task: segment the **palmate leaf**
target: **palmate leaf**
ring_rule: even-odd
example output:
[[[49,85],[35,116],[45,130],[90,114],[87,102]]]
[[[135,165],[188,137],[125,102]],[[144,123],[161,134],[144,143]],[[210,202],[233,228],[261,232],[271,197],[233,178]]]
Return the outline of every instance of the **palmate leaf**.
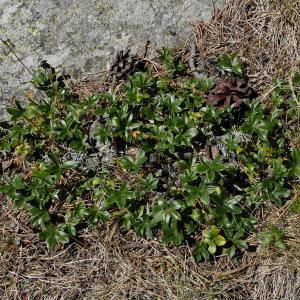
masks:
[[[124,138],[125,138],[126,141],[130,139],[131,138],[130,131],[132,130],[140,127],[139,123],[134,121],[133,118],[133,114],[128,112],[128,105],[123,105],[120,109],[117,116],[113,116],[111,119],[112,125],[114,128],[113,134],[116,136],[120,136]]]
[[[88,214],[87,218],[88,222],[92,224],[96,224],[99,220],[106,222],[109,220],[110,216],[109,212],[105,210],[101,210],[100,208],[96,206],[91,206],[93,207],[89,207],[86,209]]]
[[[170,95],[168,103],[168,106],[171,112],[176,113],[181,111],[181,109],[180,105],[182,101],[182,99],[176,99],[174,95]]]
[[[38,209],[40,208],[33,207],[30,211],[32,218],[32,224],[35,226],[40,226],[41,228],[45,228],[45,224],[50,221],[50,216],[48,212],[49,211]]]
[[[186,65],[183,63],[179,57],[175,57],[173,49],[165,48],[162,49],[157,51],[159,55],[160,60],[163,62],[165,67],[170,74],[175,74],[175,73],[184,71],[186,69]]]
[[[49,250],[55,249],[54,248],[58,242],[65,244],[69,242],[69,237],[68,235],[63,229],[52,224],[48,224],[50,225],[47,225],[45,230],[42,231],[39,235],[39,236],[42,240],[46,240],[47,246]]]
[[[101,142],[106,143],[107,143],[112,136],[112,134],[111,127],[107,123],[106,126],[103,126],[101,123],[101,127],[98,123],[95,128],[94,137],[99,139]]]
[[[76,225],[78,225],[80,221],[80,219],[78,218],[74,218],[69,220],[66,222],[67,231],[68,231],[70,235],[75,236],[76,236]]]
[[[135,229],[137,234],[140,236],[146,235],[146,237],[151,238],[153,237],[153,234],[152,229],[155,224],[155,223],[149,215],[144,214],[144,215],[139,217],[134,223],[134,225],[133,225]]]
[[[221,54],[219,57],[218,65],[220,69],[224,71],[229,73],[233,73],[239,76],[242,76],[243,72],[242,68],[242,64],[238,61],[237,53],[233,53],[231,54]]]
[[[252,214],[264,201],[273,200],[279,204],[298,188],[296,177],[300,176],[299,151],[295,150],[288,154],[286,150],[297,124],[298,117],[294,100],[299,99],[298,90],[291,86],[300,83],[299,74],[290,79],[293,83],[276,85],[272,111],[260,101],[245,101],[245,110],[240,114],[233,108],[218,108],[210,105],[205,94],[213,88],[213,80],[184,79],[180,76],[171,78],[183,66],[170,50],[164,50],[160,53],[169,72],[156,76],[148,69],[147,73],[133,74],[118,92],[120,98],[112,94],[92,96],[88,99],[75,99],[67,89],[59,91],[57,83],[44,85],[50,98],[45,100],[46,106],[31,104],[25,109],[17,105],[11,110],[12,118],[11,127],[0,129],[0,137],[3,141],[5,161],[10,150],[17,156],[26,153],[25,170],[15,159],[11,167],[0,172],[19,173],[21,181],[8,182],[1,177],[2,192],[14,199],[15,203],[24,206],[32,214],[32,223],[43,231],[40,236],[47,241],[48,248],[54,248],[57,243],[64,243],[77,234],[77,228],[86,228],[102,220],[108,220],[110,211],[114,219],[121,219],[126,229],[134,229],[138,235],[154,236],[168,243],[179,245],[184,239],[191,245],[196,243],[195,256],[197,260],[206,259],[225,246],[230,255],[247,247],[244,237],[255,230]],[[111,161],[99,163],[99,167],[107,169],[106,175],[98,177],[98,170],[89,171],[66,162],[68,147],[73,147],[77,152],[88,147],[88,156],[94,156],[99,144],[95,145],[92,136],[87,146],[87,135],[89,131],[106,144],[112,140],[118,156],[122,155],[123,166],[132,174],[121,183],[117,168],[111,168]],[[225,55],[218,61],[223,64],[220,68],[231,76],[242,75],[242,69],[236,55]],[[210,144],[217,145],[220,156],[212,160],[201,156],[203,146]],[[270,230],[271,244],[276,247],[284,248],[283,236],[275,230]],[[89,130],[88,125],[95,121],[100,122],[96,130]],[[132,149],[124,159],[123,153],[124,149]],[[292,209],[299,210],[299,203],[295,201]],[[204,228],[202,240],[198,240]],[[140,147],[148,153],[139,152]]]
[[[204,238],[203,241],[204,243],[208,244],[208,251],[210,254],[214,254],[216,251],[218,246],[220,247],[225,245],[226,243],[226,241],[224,237],[219,234],[220,230],[217,226],[213,225],[209,228],[205,229],[202,234]]]
[[[176,220],[171,223],[171,226],[164,224],[162,228],[163,230],[163,241],[166,243],[171,243],[176,246],[179,246],[182,242],[184,240],[184,236],[182,232],[178,231],[177,224]]]
[[[201,201],[202,202],[206,205],[209,205],[210,201],[210,195],[214,193],[216,191],[216,187],[212,185],[208,185],[205,181],[202,181],[199,185],[198,187],[190,186],[186,187],[185,189],[189,192],[188,201],[188,205],[193,206],[196,204],[197,200]]]
[[[74,132],[74,136],[72,140],[69,145],[69,147],[75,150],[80,151],[81,151],[87,148],[88,146],[87,142],[86,142],[88,138],[88,135],[82,133],[81,130],[77,129]]]
[[[127,169],[132,170],[136,172],[138,172],[140,168],[147,160],[146,154],[145,151],[141,150],[140,150],[136,158],[135,159],[129,156],[125,156],[122,161],[123,167]]]
[[[146,191],[154,190],[158,187],[157,186],[159,180],[156,178],[154,178],[152,173],[149,173],[146,178],[140,178],[140,182],[143,190]]]
[[[75,218],[83,219],[88,216],[88,215],[87,209],[84,203],[83,202],[79,202],[75,207],[74,213],[73,214]]]
[[[126,201],[135,197],[135,193],[131,191],[128,191],[126,182],[121,186],[120,190],[115,190],[110,193],[109,197],[106,202],[108,206],[114,203],[116,203],[119,208],[125,208],[126,206]]]
[[[219,231],[221,231],[216,227],[218,226],[212,225],[210,227],[205,229],[202,233],[203,237],[206,239],[204,239],[207,243],[209,240],[213,240],[216,236],[218,236]]]
[[[204,157],[202,157],[202,162],[197,165],[196,170],[201,174],[206,174],[206,177],[210,182],[214,180],[215,178],[216,173],[219,173],[225,169],[225,167],[221,161],[221,157],[219,156],[212,160],[210,160]]]
[[[181,181],[181,182],[183,185],[188,184],[194,181],[198,178],[196,171],[189,169],[187,169],[183,171],[184,172],[180,174],[179,177]]]
[[[285,198],[289,197],[290,193],[290,191],[286,188],[284,188],[281,184],[277,183],[274,183],[274,189],[271,194],[273,197],[273,199],[272,200],[277,204],[281,206],[282,204],[282,199]]]
[[[262,242],[262,246],[266,248],[270,245],[273,239],[273,237],[272,233],[268,232],[261,232],[259,235],[260,238]]]
[[[177,220],[177,221],[181,220],[181,216],[179,212],[177,211],[184,207],[183,203],[179,201],[175,201],[172,203],[167,203],[165,199],[161,199],[158,201],[158,205],[156,205],[153,209],[152,215],[153,217],[154,222],[158,223],[159,222],[167,224],[169,224],[171,220]]]
[[[273,241],[274,246],[280,249],[286,250],[286,246],[283,240],[284,236],[284,232],[273,224],[270,224],[269,226],[270,230],[265,232],[261,232],[260,231],[259,236],[262,241],[262,246],[268,248]]]
[[[194,251],[193,254],[196,260],[199,262],[203,260],[207,260],[209,257],[209,253],[207,249],[207,244],[206,244],[203,242],[198,242]]]
[[[266,196],[265,194],[266,199],[269,199],[279,206],[282,206],[282,201],[284,198],[288,198],[290,194],[290,190],[284,187],[283,184],[283,183],[268,179],[264,179],[266,180],[263,180],[263,185],[266,190]]]
[[[191,139],[193,139],[198,134],[198,130],[195,128],[189,128],[184,134],[180,133],[176,135],[174,139],[174,143],[178,146],[188,146],[190,143]]]
[[[189,235],[193,234],[196,230],[198,228],[198,224],[193,222],[188,222],[190,223],[185,223],[185,233]]]
[[[202,92],[206,93],[210,91],[214,86],[214,83],[212,79],[207,77],[200,80],[197,80],[196,83],[196,87],[202,91]]]
[[[277,122],[276,120],[266,119],[265,117],[265,113],[261,104],[255,101],[249,106],[251,110],[248,114],[241,128],[242,132],[256,134],[260,140],[267,142],[268,142],[268,136],[273,130],[273,129]]]
[[[22,176],[16,175],[15,176],[10,178],[11,177],[5,176],[3,177],[4,181],[4,185],[0,186],[0,193],[6,193],[9,197],[13,199],[18,198],[19,193],[17,192],[20,190],[26,187],[25,186],[25,185],[21,177]]]
[[[16,121],[22,117],[26,111],[26,109],[24,109],[19,101],[15,101],[15,105],[16,106],[7,108],[7,112],[11,115],[11,119],[12,121]]]

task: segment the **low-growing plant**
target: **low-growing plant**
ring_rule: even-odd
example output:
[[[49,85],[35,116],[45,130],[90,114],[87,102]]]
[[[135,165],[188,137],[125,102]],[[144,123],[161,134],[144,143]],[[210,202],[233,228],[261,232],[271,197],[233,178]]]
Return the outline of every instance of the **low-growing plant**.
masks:
[[[243,75],[243,67],[240,61],[239,61],[236,53],[231,53],[233,54],[221,54],[219,58],[218,65],[221,71],[228,73],[232,73],[236,75],[241,76]]]
[[[247,248],[246,237],[255,230],[255,212],[268,201],[280,206],[294,194],[293,188],[299,184],[299,160],[300,152],[295,138],[299,128],[299,91],[298,73],[294,74],[288,83],[274,82],[272,101],[268,106],[259,99],[250,100],[244,99],[244,106],[238,109],[234,106],[214,107],[206,101],[207,94],[213,86],[213,79],[196,80],[184,73],[184,63],[174,57],[171,50],[165,49],[159,53],[167,72],[154,77],[151,69],[133,74],[116,95],[113,91],[84,98],[76,97],[50,67],[41,70],[32,82],[48,96],[41,99],[29,99],[29,104],[25,106],[18,102],[7,110],[11,116],[11,128],[3,129],[4,133],[0,146],[1,151],[11,160],[11,167],[3,172],[1,192],[13,199],[18,207],[24,207],[31,215],[33,225],[39,228],[41,238],[47,241],[48,248],[53,249],[57,243],[67,244],[70,238],[75,238],[79,229],[110,219],[118,220],[127,230],[134,229],[139,236],[154,237],[168,244],[178,245],[185,243],[195,248],[194,255],[197,260],[208,259],[210,255],[220,254],[224,251],[231,256]],[[220,59],[226,72],[241,75],[235,56]],[[115,150],[109,162],[101,159],[99,145],[108,145]],[[86,162],[96,154],[98,160],[96,168],[90,168]],[[73,156],[86,158],[83,162],[74,163]],[[229,58],[231,67],[225,66]]]
[[[286,244],[285,244],[283,239],[284,237],[284,232],[280,229],[275,226],[276,225],[270,224],[269,227],[269,231],[261,232],[259,233],[259,237],[260,237],[262,242],[262,246],[266,248],[270,247],[272,243],[276,248],[277,248],[285,250],[286,248]]]

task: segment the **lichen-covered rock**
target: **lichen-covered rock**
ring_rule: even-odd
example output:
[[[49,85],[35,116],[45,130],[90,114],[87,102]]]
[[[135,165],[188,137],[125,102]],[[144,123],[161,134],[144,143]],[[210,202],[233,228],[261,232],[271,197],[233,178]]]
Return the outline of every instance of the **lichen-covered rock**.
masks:
[[[1,38],[10,40],[14,46],[14,50],[26,66],[30,69],[36,67],[41,60],[45,59],[55,67],[60,66],[77,75],[81,73],[101,71],[117,52],[130,47],[133,51],[140,50],[148,39],[156,46],[173,46],[187,34],[186,22],[192,21],[192,17],[206,19],[210,17],[213,11],[211,0],[94,0],[30,0],[26,1],[14,0],[0,0],[0,34]],[[29,80],[32,77],[0,41],[0,116],[2,115],[6,100],[14,96],[20,97],[20,91],[30,88]],[[222,1],[214,1],[216,5]]]

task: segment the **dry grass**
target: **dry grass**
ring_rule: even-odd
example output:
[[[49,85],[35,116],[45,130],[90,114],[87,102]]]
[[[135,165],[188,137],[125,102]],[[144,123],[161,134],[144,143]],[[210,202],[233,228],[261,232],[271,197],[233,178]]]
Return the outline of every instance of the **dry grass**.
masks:
[[[300,0],[229,0],[224,10],[218,12],[210,22],[197,22],[195,25],[195,37],[198,53],[198,61],[203,63],[218,56],[223,53],[229,53],[236,52],[246,65],[248,70],[248,74],[252,83],[256,83],[256,88],[262,88],[269,84],[273,78],[283,79],[294,69],[300,66]]]
[[[293,300],[300,299],[300,238],[299,215],[290,215],[288,208],[265,214],[266,219],[279,224],[287,233],[286,242],[289,246],[289,251],[279,251],[275,249],[244,253],[240,258],[232,259],[223,256],[210,263],[195,264],[188,247],[168,248],[158,242],[139,239],[131,232],[125,233],[115,224],[102,225],[80,233],[80,243],[74,242],[65,249],[56,249],[53,253],[48,253],[44,244],[39,242],[31,226],[29,217],[23,211],[14,211],[11,202],[7,201],[0,194],[0,298],[4,300],[59,299],[168,299],[218,299]],[[300,15],[300,0],[230,0],[224,9],[209,22],[200,22],[196,23],[195,38],[199,53],[197,57],[198,63],[208,61],[222,53],[238,52],[247,65],[251,82],[263,91],[274,77],[285,78],[289,72],[300,64]],[[103,82],[95,80],[78,83],[76,92],[82,95],[89,95],[101,88]],[[253,236],[249,238],[250,245],[257,246],[258,242],[257,237]]]
[[[17,212],[12,209],[12,203],[8,202],[6,206],[1,206],[0,275],[0,293],[1,299],[54,299],[185,299],[255,299],[259,300],[288,299],[293,300],[299,299],[300,287],[299,218],[287,218],[290,223],[283,223],[286,227],[291,226],[298,234],[285,241],[291,249],[287,252],[261,250],[257,253],[246,253],[238,259],[229,259],[225,256],[219,258],[214,262],[198,264],[194,262],[188,247],[183,247],[170,249],[155,241],[150,241],[139,239],[131,232],[127,233],[121,232],[116,224],[103,225],[81,233],[80,240],[84,245],[73,243],[65,249],[56,249],[53,253],[48,253],[44,245],[38,241],[30,225],[30,220],[24,212]],[[255,237],[250,238],[250,244],[257,244]]]

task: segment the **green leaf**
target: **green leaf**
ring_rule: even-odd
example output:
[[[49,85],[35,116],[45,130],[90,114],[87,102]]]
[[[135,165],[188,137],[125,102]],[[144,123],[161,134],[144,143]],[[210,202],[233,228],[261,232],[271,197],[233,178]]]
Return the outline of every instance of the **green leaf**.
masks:
[[[214,239],[215,244],[218,246],[224,246],[226,243],[226,241],[224,237],[220,235],[217,235]]]
[[[299,178],[300,178],[300,150],[293,150],[291,155],[293,163],[292,170],[293,174]]]
[[[270,196],[271,200],[273,200],[277,205],[282,206],[282,199],[285,198],[289,197],[290,193],[290,190],[286,188],[283,187],[282,184],[281,184],[277,182],[273,182],[273,183],[274,188],[272,192],[271,190]]]
[[[204,173],[208,171],[209,170],[209,166],[208,163],[204,162],[199,164],[198,164],[196,168],[197,172],[202,173]]]
[[[11,119],[12,121],[16,121],[22,117],[26,111],[22,106],[20,102],[19,101],[15,101],[15,105],[16,106],[7,108],[7,112],[11,115]]]
[[[204,237],[208,240],[210,240],[212,236],[211,233],[210,229],[208,228],[206,228],[202,233],[203,237]]]
[[[277,198],[285,198],[289,197],[290,193],[290,192],[287,188],[283,188],[281,184],[277,183],[274,182],[274,189],[272,193],[272,195],[276,197]]]
[[[287,248],[284,242],[280,240],[274,242],[274,246],[280,249],[284,250],[288,249]]]
[[[196,82],[196,87],[202,91],[202,92],[206,93],[212,89],[214,85],[213,80],[210,78],[202,78],[204,79],[198,80]]]
[[[195,209],[193,209],[192,214],[190,216],[193,220],[199,223],[203,221],[204,220],[204,216],[202,210],[201,210],[197,208]]]
[[[182,242],[184,240],[184,236],[183,233],[178,231],[177,226],[174,222],[171,226],[172,227],[167,226],[163,226],[163,241],[166,243],[171,243],[175,245],[175,246],[179,246]]]
[[[216,173],[220,173],[225,168],[222,162],[220,157],[217,157],[213,160],[209,160],[203,157],[201,163],[197,165],[196,170],[201,174],[207,173],[206,174],[207,178],[210,182],[214,180],[215,178]]]
[[[63,164],[61,167],[63,169],[69,170],[70,169],[74,169],[76,168],[78,164],[74,161],[68,161],[64,163]]]
[[[243,240],[235,240],[234,242],[237,247],[241,249],[247,249],[248,247],[247,243]]]
[[[74,216],[79,218],[80,219],[84,219],[87,215],[88,217],[88,212],[86,207],[84,203],[82,202],[81,202],[77,204],[74,211]]]
[[[146,237],[151,238],[153,237],[153,234],[152,229],[155,224],[155,221],[151,219],[152,218],[148,215],[143,213],[143,214],[138,217],[138,218],[134,223],[134,227],[136,231],[136,233],[140,236],[146,235]],[[128,227],[128,224],[127,225]]]
[[[101,142],[106,143],[108,142],[112,135],[112,133],[109,126],[100,126],[98,123],[95,129],[94,137],[99,139]]]
[[[109,197],[107,200],[107,204],[109,205],[113,203],[116,203],[119,208],[125,208],[126,206],[126,201],[135,197],[135,193],[130,191],[128,191],[126,183],[125,183],[121,186],[120,190],[115,190],[111,192]]]
[[[198,224],[193,222],[189,222],[191,223],[185,223],[185,230],[186,234],[188,234],[189,235],[194,233],[198,227]]]
[[[262,241],[262,246],[266,248],[268,248],[271,243],[273,239],[273,237],[272,233],[266,232],[263,232],[259,233],[259,236]]]
[[[234,53],[229,55],[225,54],[221,54],[219,57],[219,60],[218,65],[220,69],[224,71],[229,73],[233,73],[239,76],[242,76],[243,71],[242,70],[242,66],[239,62],[236,53]]]
[[[110,218],[110,214],[109,212],[104,210],[100,210],[99,212],[99,216],[104,222],[108,222]]]
[[[141,178],[140,181],[142,185],[142,189],[146,191],[155,190],[157,187],[159,179],[155,178],[154,177],[152,173],[149,173],[145,179]]]
[[[233,235],[232,240],[235,241],[239,240],[244,234],[244,229],[240,229]]]
[[[207,250],[207,245],[203,242],[198,242],[196,245],[195,249],[193,253],[194,256],[196,260],[197,261],[199,262],[203,260],[203,259],[206,260],[209,258],[209,252]]]
[[[210,201],[210,195],[214,193],[216,191],[216,187],[211,185],[207,185],[205,181],[202,181],[199,185],[198,187],[187,186],[185,189],[189,192],[188,200],[188,204],[191,206],[194,206],[197,200],[199,200],[204,203],[204,204],[209,205]]]
[[[295,213],[300,213],[300,196],[298,196],[293,202],[290,207],[291,211],[293,211]]]
[[[158,205],[154,206],[152,214],[155,222],[161,222],[167,224],[169,224],[172,219],[175,220],[181,220],[181,216],[179,212],[177,210],[181,209],[184,205],[182,203],[178,201],[174,201],[174,202],[169,204],[165,199],[161,198],[158,202]]]
[[[25,184],[24,184],[22,179],[20,175],[16,175],[12,177],[5,176],[3,177],[5,184],[1,186],[0,187],[0,192],[5,193],[11,198],[13,199],[18,198],[19,193],[17,192],[22,189],[25,188]]]
[[[138,172],[140,168],[147,160],[146,154],[145,151],[141,150],[140,150],[136,158],[134,160],[133,158],[129,156],[125,156],[122,161],[123,167],[127,169],[134,170],[132,171]]]
[[[198,129],[196,128],[189,128],[185,133],[184,135],[192,139],[192,138],[196,137],[198,133]]]
[[[294,87],[296,87],[300,85],[300,74],[299,72],[295,72],[293,75],[292,79],[292,83]]]
[[[231,257],[233,257],[234,256],[236,251],[236,248],[233,244],[232,246],[226,249],[227,254]]]
[[[46,241],[48,249],[51,250],[56,246],[57,242],[62,242],[60,243],[64,244],[69,242],[69,236],[61,229],[51,224],[50,224],[48,225],[47,225],[45,230],[43,230],[40,234],[40,238],[41,238]]]
[[[218,236],[219,231],[221,231],[216,227],[218,226],[212,225],[210,228],[210,232],[212,237],[214,237]]]
[[[76,220],[74,223],[71,221],[67,223],[66,223],[68,231],[70,234],[70,235],[75,236],[76,236],[76,226],[75,228],[76,224]]]
[[[67,211],[65,215],[65,220],[68,233],[73,236],[76,236],[76,224],[77,226],[80,222],[80,218],[77,217],[73,217],[73,212],[69,211]]]
[[[208,252],[211,254],[215,254],[217,247],[216,249],[216,245],[215,242],[211,241],[208,243]]]
[[[196,180],[197,179],[197,175],[195,171],[193,170],[186,169],[183,173],[179,174],[179,177],[180,179],[183,184],[187,184]]]
[[[234,214],[242,214],[243,210],[240,206],[237,205],[241,199],[241,197],[235,197],[231,199],[229,199],[225,201],[224,202],[227,208]]]
[[[30,210],[30,211],[32,218],[32,224],[35,226],[39,226],[42,228],[44,228],[46,223],[50,221],[50,217],[49,213],[45,210],[42,210],[38,208],[34,207]]]
[[[106,222],[109,220],[110,216],[109,212],[104,210],[99,210],[101,209],[97,206],[91,206],[93,207],[86,208],[87,216],[87,221],[92,224],[96,224],[99,220],[100,219],[105,222]]]

